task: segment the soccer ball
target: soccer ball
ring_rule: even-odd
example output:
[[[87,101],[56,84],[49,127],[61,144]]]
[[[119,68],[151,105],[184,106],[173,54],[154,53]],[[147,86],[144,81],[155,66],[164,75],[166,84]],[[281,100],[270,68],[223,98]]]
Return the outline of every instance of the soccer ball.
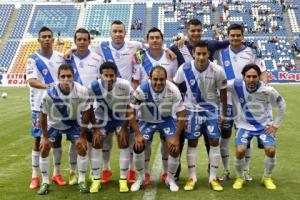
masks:
[[[1,96],[3,99],[6,99],[8,95],[6,92],[3,92]]]

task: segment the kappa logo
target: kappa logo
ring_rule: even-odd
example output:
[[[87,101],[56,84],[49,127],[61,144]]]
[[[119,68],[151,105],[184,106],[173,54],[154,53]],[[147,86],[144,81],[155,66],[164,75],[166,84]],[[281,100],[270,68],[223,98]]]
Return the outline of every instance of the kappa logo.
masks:
[[[209,126],[211,125],[207,126],[208,131],[211,133],[213,132],[214,128],[214,126]]]
[[[199,132],[195,132],[194,135],[196,137],[198,137],[202,134]]]
[[[149,140],[150,136],[148,135],[143,135],[143,137],[145,140]]]
[[[169,135],[170,133],[170,128],[165,128],[163,129],[165,133],[165,134]]]
[[[249,141],[245,138],[242,138],[241,141],[243,144],[247,144],[248,142]]]
[[[192,79],[191,81],[190,79],[190,83],[193,87],[194,84],[195,86],[196,80]]]
[[[230,65],[230,61],[226,60],[224,63],[225,67],[231,66]]]
[[[43,75],[46,75],[48,73],[48,69],[43,69],[42,71]]]

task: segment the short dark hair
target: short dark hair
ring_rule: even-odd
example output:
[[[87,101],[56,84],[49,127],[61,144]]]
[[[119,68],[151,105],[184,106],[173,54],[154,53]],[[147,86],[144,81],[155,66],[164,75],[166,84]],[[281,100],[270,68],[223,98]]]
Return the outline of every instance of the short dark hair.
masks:
[[[39,30],[39,38],[41,33],[42,32],[46,32],[47,31],[51,32],[52,37],[53,35],[53,31],[49,28],[45,26],[43,27]]]
[[[78,31],[77,29],[74,35],[74,41],[76,41],[77,35],[77,33],[84,33],[88,34],[88,40],[90,41],[91,38],[90,35],[89,31],[83,28],[79,28]]]
[[[258,76],[260,76],[262,72],[261,71],[258,65],[254,64],[255,63],[251,63],[246,65],[245,65],[242,71],[242,74],[244,78],[245,76],[245,75],[247,72],[248,71],[251,69],[254,69],[258,74]]]
[[[193,53],[197,47],[206,47],[209,51],[208,47],[208,45],[207,41],[203,40],[199,40],[193,48]]]
[[[195,18],[194,18],[190,20],[189,20],[186,25],[186,28],[189,28],[190,25],[196,25],[194,26],[200,25],[202,28],[202,24],[201,21]]]
[[[63,70],[70,70],[71,71],[73,76],[74,76],[74,69],[72,65],[68,64],[62,64],[59,66],[58,73],[58,78],[60,76],[60,72]]]
[[[163,70],[165,75],[165,78],[167,78],[167,72],[165,68],[159,65],[155,66],[151,69],[151,70],[149,74],[150,79],[151,78],[154,71],[157,70]]]
[[[108,69],[112,69],[117,76],[117,74],[118,70],[116,64],[113,62],[108,61],[103,63],[102,63],[100,67],[100,74],[104,73],[103,72],[103,70]]]
[[[118,20],[114,20],[111,24],[111,26],[115,24],[118,25],[123,25],[125,27],[124,23],[122,21]]]
[[[149,38],[149,34],[153,32],[159,32],[161,37],[162,37],[162,40],[164,38],[162,33],[161,30],[156,27],[153,27],[148,31],[147,36],[147,41]]]
[[[231,24],[227,29],[227,33],[229,36],[230,31],[233,30],[240,30],[243,36],[244,32],[244,27],[240,24]]]

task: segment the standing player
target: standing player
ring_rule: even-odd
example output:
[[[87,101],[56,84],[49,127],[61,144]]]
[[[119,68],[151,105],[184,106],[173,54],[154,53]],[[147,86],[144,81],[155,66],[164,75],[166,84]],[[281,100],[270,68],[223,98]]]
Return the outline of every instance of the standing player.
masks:
[[[164,67],[167,72],[167,77],[171,82],[177,70],[178,65],[176,60],[171,60],[167,57],[166,53],[163,48],[163,41],[164,41],[162,32],[157,28],[153,27],[148,31],[147,36],[147,41],[150,47],[146,51],[142,56],[141,63],[134,65],[134,70],[133,81],[135,84],[135,88],[143,81],[147,81],[149,78],[149,74],[153,67],[158,65]],[[166,143],[162,138],[161,145],[161,151],[163,163],[163,169],[162,180],[164,183],[167,176],[167,171],[168,153]],[[146,143],[145,152],[145,175],[146,180],[145,184],[148,185],[150,184],[150,174],[148,170],[149,162],[151,156],[151,152],[150,143]]]
[[[154,132],[159,132],[166,141],[169,155],[168,160],[168,172],[166,180],[166,184],[170,187],[170,190],[175,192],[179,190],[179,189],[175,182],[174,178],[179,162],[179,140],[180,134],[184,128],[185,114],[182,98],[176,86],[171,82],[167,80],[167,71],[161,66],[154,66],[150,72],[150,79],[141,84],[137,89],[134,94],[131,101],[131,109],[128,116],[132,127],[135,133],[134,155],[135,165],[138,175],[137,181],[131,186],[131,191],[138,191],[145,181],[144,172],[144,154],[145,142],[152,141]],[[139,118],[142,124],[140,130],[136,121],[136,111],[140,111],[141,115]],[[176,113],[177,119],[177,123],[175,126],[175,121],[173,117]]]
[[[80,28],[75,32],[74,39],[75,44],[77,48],[70,60],[66,60],[74,69],[75,74],[74,75],[74,80],[82,85],[88,89],[90,83],[98,78],[100,66],[103,62],[102,58],[94,52],[89,50],[90,40],[91,42],[90,33],[86,29]],[[72,185],[77,184],[77,176],[75,175],[77,156],[76,148],[74,143],[71,143],[69,149],[70,167],[69,184]],[[92,140],[91,133],[91,129],[88,133],[88,155],[90,156],[91,151],[95,151],[92,146]]]
[[[130,101],[130,96],[133,90],[130,83],[126,80],[117,77],[117,66],[112,62],[104,62],[100,68],[100,80],[94,81],[91,83],[90,88],[91,92],[90,93],[94,100],[95,110],[95,120],[98,129],[99,127],[104,136],[104,140],[115,132],[117,134],[120,151],[119,161],[120,165],[120,181],[119,179],[120,192],[128,192],[129,190],[127,184],[127,175],[130,158],[129,143],[129,136],[127,130],[128,125],[128,121],[125,121],[125,117],[126,111]],[[90,190],[90,192],[97,192],[100,187],[100,181],[96,181],[94,180]]]
[[[254,136],[263,144],[265,152],[265,157],[264,161],[265,167],[264,173],[261,182],[268,189],[276,189],[276,186],[271,178],[272,171],[276,164],[275,145],[276,147],[276,132],[279,127],[286,108],[286,104],[284,100],[276,90],[269,86],[265,86],[259,79],[261,75],[261,69],[255,64],[248,64],[242,69],[243,80],[239,79],[235,79],[228,84],[228,88],[231,92],[232,96],[233,107],[236,114],[234,121],[237,127],[235,142],[236,146],[234,163],[236,171],[237,177],[233,185],[233,189],[241,189],[245,183],[244,168],[245,162],[244,155],[245,157],[247,147]],[[270,114],[272,111],[271,105],[273,107],[278,106],[278,111],[277,116],[273,122]]]
[[[242,80],[242,76],[241,72],[244,66],[250,63],[256,63],[260,68],[262,72],[260,79],[265,83],[267,83],[267,78],[266,69],[264,63],[261,59],[257,57],[253,50],[249,47],[247,47],[243,44],[244,38],[244,29],[241,25],[237,24],[233,24],[228,27],[228,40],[230,44],[228,48],[223,49],[219,51],[214,55],[217,59],[219,64],[224,68],[226,74],[227,80],[231,80],[237,78]],[[233,115],[232,108],[231,95],[229,91],[227,94],[228,104],[225,123],[224,128],[220,131],[222,131],[222,136],[220,142],[221,155],[224,168],[225,169],[223,175],[220,179],[225,182],[229,177],[230,172],[229,165],[229,149],[231,133],[233,125]],[[245,169],[245,177],[247,181],[253,180],[249,174],[249,165],[251,154],[251,148],[249,147],[245,156],[246,162]]]
[[[38,176],[39,164],[40,151],[39,151],[41,132],[38,118],[40,111],[40,106],[42,97],[44,90],[53,87],[55,82],[57,81],[57,71],[59,66],[64,63],[63,56],[58,53],[57,51],[53,51],[53,45],[54,41],[53,34],[52,30],[46,27],[42,27],[39,32],[39,36],[38,41],[40,45],[40,50],[31,55],[28,59],[28,63],[26,69],[26,74],[27,80],[30,86],[30,99],[32,115],[32,129],[31,131],[34,138],[34,143],[32,153],[32,178],[30,186],[30,189],[38,189],[39,185],[39,180]],[[54,174],[52,178],[55,183],[59,185],[65,185],[66,183],[61,177],[59,168],[60,168],[61,155],[62,153],[61,146],[57,146],[53,148],[54,168]]]
[[[202,134],[206,134],[208,136],[210,148],[209,153],[209,161],[210,165],[209,178],[209,182],[212,189],[216,191],[222,191],[223,188],[217,179],[216,175],[218,167],[218,162],[220,154],[219,144],[220,132],[219,125],[221,117],[221,126],[224,120],[223,113],[225,113],[227,104],[226,87],[226,79],[224,71],[221,67],[209,61],[209,51],[207,42],[203,41],[199,41],[195,46],[193,50],[193,56],[195,60],[183,64],[178,70],[174,78],[174,83],[179,84],[185,82],[187,86],[187,90],[185,98],[185,104],[187,112],[187,117],[188,117],[185,135],[188,141],[187,156],[187,160],[189,173],[189,177],[184,188],[185,191],[193,190],[197,181],[196,172],[196,164],[198,139]],[[222,110],[221,114],[219,114],[219,108],[221,104]]]
[[[79,138],[80,132],[86,132],[85,131],[89,120],[90,112],[89,114],[90,107],[88,100],[88,90],[84,87],[74,81],[74,72],[73,67],[67,64],[62,64],[58,70],[58,74],[59,84],[48,90],[44,93],[41,106],[40,121],[42,133],[43,135],[40,146],[41,153],[40,166],[43,182],[38,192],[39,195],[46,195],[49,191],[49,166],[50,164],[49,157],[50,146],[53,147],[56,143],[61,144],[62,133],[66,133],[69,139],[74,142]],[[82,164],[81,160],[85,160],[81,157],[84,156],[82,148],[78,148],[78,157],[79,179],[83,176],[85,176],[86,166]],[[79,187],[81,192],[87,192],[84,182],[80,182]],[[82,120],[80,119],[82,115]],[[80,135],[85,135],[84,133]]]

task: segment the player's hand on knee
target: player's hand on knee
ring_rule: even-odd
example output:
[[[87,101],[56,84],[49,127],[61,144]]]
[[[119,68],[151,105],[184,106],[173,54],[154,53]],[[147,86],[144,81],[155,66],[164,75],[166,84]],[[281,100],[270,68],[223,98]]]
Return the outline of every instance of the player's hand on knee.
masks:
[[[50,149],[51,148],[50,143],[48,139],[49,138],[43,137],[41,140],[40,144],[39,149],[41,153],[41,157],[44,158],[48,156]]]
[[[168,139],[168,141],[167,142],[169,151],[172,156],[175,157],[178,155],[179,151],[179,139],[175,137]]]
[[[264,130],[265,134],[272,134],[274,138],[275,136],[276,138],[276,133],[278,128],[275,127],[271,124],[269,124],[269,126],[268,124]]]
[[[142,152],[144,150],[145,146],[145,142],[143,136],[141,134],[137,134],[135,137],[134,151],[137,152],[135,153]]]
[[[128,147],[129,144],[127,143],[129,143],[128,138],[129,138],[128,133],[126,130],[127,129],[121,128],[118,134],[119,138],[119,142],[121,147]]]
[[[92,146],[97,149],[102,148],[103,144],[103,136],[102,132],[98,129],[95,129],[92,140]]]
[[[84,156],[87,150],[87,142],[86,138],[82,137],[78,137],[80,138],[76,141],[76,148],[79,155]]]

